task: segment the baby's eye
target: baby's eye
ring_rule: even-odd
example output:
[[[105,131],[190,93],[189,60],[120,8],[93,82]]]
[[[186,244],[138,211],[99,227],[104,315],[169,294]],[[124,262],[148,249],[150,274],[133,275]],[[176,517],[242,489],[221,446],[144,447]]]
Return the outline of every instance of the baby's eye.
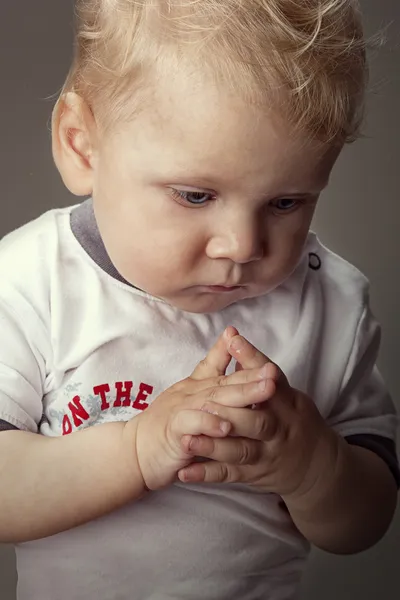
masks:
[[[299,199],[283,198],[278,200],[273,203],[273,208],[279,212],[287,212],[292,210],[297,207],[300,203],[301,202]]]
[[[174,199],[181,203],[185,203],[193,205],[203,205],[213,199],[213,195],[211,193],[199,191],[189,191],[179,190],[171,188],[172,195]]]

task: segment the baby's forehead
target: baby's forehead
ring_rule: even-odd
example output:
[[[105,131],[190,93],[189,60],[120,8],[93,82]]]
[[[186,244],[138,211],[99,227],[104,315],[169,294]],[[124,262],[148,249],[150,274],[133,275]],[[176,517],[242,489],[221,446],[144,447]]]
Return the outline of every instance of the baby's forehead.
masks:
[[[169,77],[167,73],[158,78],[156,86],[149,96],[149,101],[146,108],[139,112],[139,124],[141,116],[160,136],[166,135],[182,139],[190,136],[204,143],[209,140],[210,150],[218,137],[229,141],[239,140],[243,148],[254,144],[259,136],[260,130],[268,131],[268,137],[276,141],[286,140],[291,147],[299,146],[303,147],[323,146],[308,133],[297,129],[286,112],[283,92],[279,103],[279,98],[266,95],[263,102],[251,102],[239,93],[235,93],[231,88],[221,83],[216,85],[214,81],[200,72],[188,76],[183,70]]]
[[[284,112],[280,113],[278,109],[278,103],[273,104],[269,97],[265,97],[263,103],[250,102],[246,98],[223,83],[217,83],[207,74],[199,70],[195,73],[187,72],[183,68],[178,72],[169,74],[167,70],[158,76],[155,83],[150,83],[147,106],[140,112],[145,120],[153,124],[154,128],[160,129],[160,133],[167,132],[169,136],[174,133],[178,136],[183,136],[196,134],[200,137],[206,137],[210,134],[216,135],[223,133],[228,137],[241,131],[245,132],[247,137],[258,130],[261,124],[267,120],[275,123],[276,129],[286,123],[288,129],[293,129],[285,117]]]
[[[146,108],[128,123],[124,124],[118,137],[121,144],[116,150],[130,157],[132,170],[139,168],[146,178],[155,176],[162,182],[177,183],[201,188],[233,190],[238,191],[242,187],[246,194],[260,195],[275,190],[291,187],[295,193],[300,188],[312,191],[324,187],[326,175],[324,156],[326,150],[323,145],[312,140],[308,134],[298,132],[277,112],[267,107],[252,106],[225,90],[204,84],[195,88],[188,85],[188,80],[183,77],[183,81],[159,80],[159,88]]]

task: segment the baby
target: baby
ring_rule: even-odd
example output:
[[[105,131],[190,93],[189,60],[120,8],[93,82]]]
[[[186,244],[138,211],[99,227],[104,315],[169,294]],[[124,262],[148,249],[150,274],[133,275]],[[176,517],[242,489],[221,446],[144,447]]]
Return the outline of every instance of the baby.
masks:
[[[344,144],[358,137],[366,80],[365,44],[356,0],[78,0],[75,61],[53,114],[53,154],[66,187],[74,194],[91,198],[76,206],[51,211],[3,239],[0,245],[0,541],[17,545],[19,600],[259,600],[294,600],[311,543],[338,554],[355,553],[374,545],[386,532],[394,513],[399,475],[395,449],[396,412],[375,364],[381,331],[369,308],[368,282],[360,272],[324,247],[309,229],[317,202]]]

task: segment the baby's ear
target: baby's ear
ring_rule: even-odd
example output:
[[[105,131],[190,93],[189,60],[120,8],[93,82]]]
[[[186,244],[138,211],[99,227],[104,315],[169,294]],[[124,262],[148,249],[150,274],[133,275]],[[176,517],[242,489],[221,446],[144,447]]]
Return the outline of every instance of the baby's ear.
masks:
[[[74,195],[81,196],[91,195],[93,188],[93,167],[97,133],[95,121],[92,112],[86,102],[78,94],[70,92],[60,98],[53,112],[52,125],[52,144],[54,161],[66,186]]]

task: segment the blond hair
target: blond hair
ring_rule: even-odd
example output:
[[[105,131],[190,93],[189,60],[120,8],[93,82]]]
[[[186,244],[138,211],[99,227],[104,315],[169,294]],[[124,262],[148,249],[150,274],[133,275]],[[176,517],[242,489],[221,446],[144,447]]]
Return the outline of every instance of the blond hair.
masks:
[[[234,92],[250,102],[276,104],[292,125],[323,141],[350,142],[358,136],[362,118],[367,72],[364,37],[357,0],[76,0],[77,27],[75,57],[63,91],[74,91],[83,96],[100,121],[108,124],[127,116],[127,109],[132,112],[135,98],[145,87],[148,78],[172,58],[176,67],[189,62],[197,71],[207,69],[219,83],[229,84]]]

